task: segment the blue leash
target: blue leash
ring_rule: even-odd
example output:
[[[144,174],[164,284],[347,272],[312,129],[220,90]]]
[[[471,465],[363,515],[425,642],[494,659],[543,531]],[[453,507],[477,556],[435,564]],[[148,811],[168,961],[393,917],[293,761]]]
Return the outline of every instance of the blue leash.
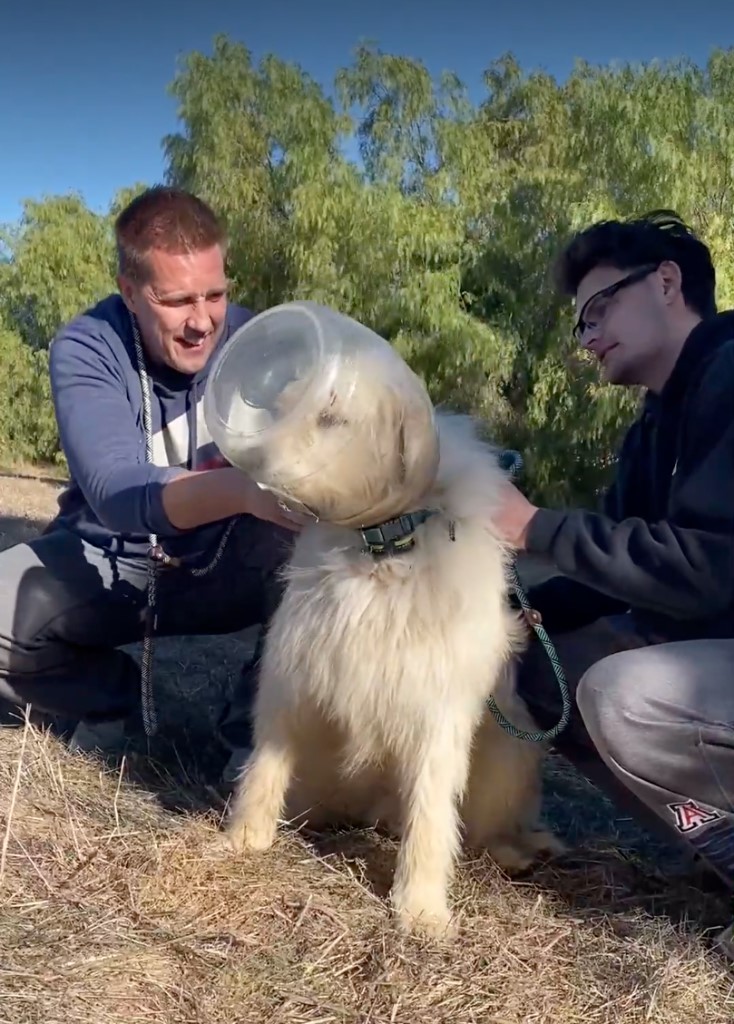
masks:
[[[532,608],[520,581],[515,560],[510,567],[510,578],[515,595],[527,619],[544,648],[551,662],[561,695],[562,703],[562,712],[558,723],[548,730],[532,732],[520,730],[505,718],[492,695],[488,697],[486,702],[490,711],[502,729],[515,738],[535,743],[544,743],[557,737],[566,727],[570,718],[571,703],[567,681],[553,643],[542,625],[539,615]],[[510,450],[502,452],[500,459],[501,466],[515,478],[522,472],[523,464],[521,453]]]

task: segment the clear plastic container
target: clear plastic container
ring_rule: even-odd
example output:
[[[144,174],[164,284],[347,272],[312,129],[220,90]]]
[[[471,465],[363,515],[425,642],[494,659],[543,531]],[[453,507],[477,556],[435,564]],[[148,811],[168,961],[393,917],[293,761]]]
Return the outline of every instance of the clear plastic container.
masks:
[[[363,520],[382,514],[382,508],[395,505],[394,516],[408,509],[400,507],[431,486],[437,466],[438,444],[432,405],[423,383],[385,339],[351,317],[312,302],[300,301],[275,306],[250,320],[232,336],[218,356],[210,373],[204,397],[204,416],[212,438],[228,461],[280,496],[289,507],[335,522],[364,524]]]

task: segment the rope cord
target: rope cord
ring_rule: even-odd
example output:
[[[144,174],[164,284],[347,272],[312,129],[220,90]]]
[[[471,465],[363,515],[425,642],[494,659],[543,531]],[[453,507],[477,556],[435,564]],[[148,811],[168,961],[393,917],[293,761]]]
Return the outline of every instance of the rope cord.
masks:
[[[141,699],[143,722],[146,735],[150,737],[156,733],[158,725],[152,682],[152,671],[155,633],[157,622],[156,610],[158,573],[163,566],[173,563],[159,545],[157,535],[151,532],[148,536],[149,547],[147,566],[147,603],[142,651],[141,676]],[[131,314],[132,327],[138,372],[141,384],[145,441],[146,463],[153,463],[153,438],[151,386],[136,318]],[[210,562],[200,567],[187,568],[193,577],[203,577],[212,571],[220,561],[237,518],[230,521],[221,538],[216,551]]]
[[[562,703],[562,710],[560,718],[556,725],[546,730],[530,731],[520,730],[503,715],[492,695],[488,697],[486,702],[490,711],[498,723],[509,735],[522,740],[535,743],[545,743],[557,737],[567,726],[571,710],[571,703],[567,681],[553,642],[542,625],[538,613],[532,608],[520,580],[515,559],[510,568],[510,580],[516,597],[525,615],[543,646],[552,666],[560,691]],[[508,450],[503,452],[500,457],[501,465],[514,477],[520,476],[524,463],[519,452]]]

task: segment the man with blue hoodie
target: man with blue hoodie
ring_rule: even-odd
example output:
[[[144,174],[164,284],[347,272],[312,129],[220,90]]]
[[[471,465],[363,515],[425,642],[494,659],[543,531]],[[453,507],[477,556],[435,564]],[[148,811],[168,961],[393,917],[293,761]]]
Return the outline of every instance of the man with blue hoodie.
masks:
[[[155,636],[223,634],[266,622],[280,598],[276,572],[286,558],[297,522],[286,516],[272,496],[224,461],[210,438],[202,414],[202,397],[214,355],[252,313],[227,301],[226,236],[213,211],[197,197],[177,189],[156,186],[136,198],[120,214],[116,223],[119,294],[111,295],[61,329],[49,347],[51,384],[61,443],[70,470],[70,484],[60,497],[58,514],[42,536],[0,553],[0,699],[75,722],[73,746],[111,748],[124,741],[125,723],[135,718],[140,704],[140,671],[135,660],[119,647],[143,639],[147,620],[149,555],[152,537],[169,558],[156,575]],[[248,714],[256,662],[244,674],[220,725],[222,736],[234,750],[233,766],[249,739]]]

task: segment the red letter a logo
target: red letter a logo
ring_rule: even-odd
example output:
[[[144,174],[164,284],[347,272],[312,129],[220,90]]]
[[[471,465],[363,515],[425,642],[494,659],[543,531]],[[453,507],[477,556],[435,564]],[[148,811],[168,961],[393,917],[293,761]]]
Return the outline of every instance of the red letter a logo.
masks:
[[[675,827],[682,834],[690,833],[702,826],[722,818],[723,814],[717,810],[704,807],[690,799],[685,801],[667,805],[675,817]]]

